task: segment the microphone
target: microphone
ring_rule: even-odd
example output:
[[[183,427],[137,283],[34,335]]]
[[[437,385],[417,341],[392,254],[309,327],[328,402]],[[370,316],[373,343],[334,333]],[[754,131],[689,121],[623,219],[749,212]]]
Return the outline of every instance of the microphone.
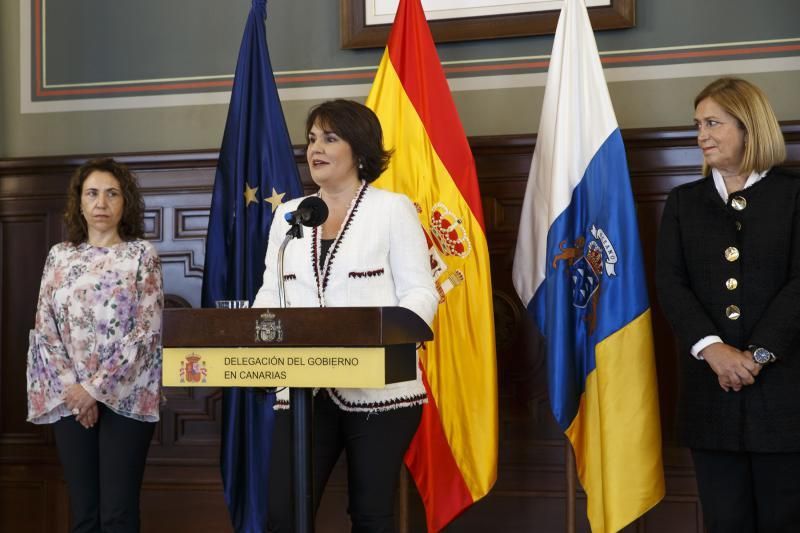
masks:
[[[295,211],[284,214],[285,219],[289,224],[294,225],[301,224],[308,227],[315,227],[324,223],[328,216],[328,207],[322,199],[316,196],[310,196],[303,200]]]

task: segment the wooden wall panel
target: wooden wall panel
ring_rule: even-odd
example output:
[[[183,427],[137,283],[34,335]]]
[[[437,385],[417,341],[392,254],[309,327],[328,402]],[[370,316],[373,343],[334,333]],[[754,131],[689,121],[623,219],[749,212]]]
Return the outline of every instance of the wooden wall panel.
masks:
[[[535,136],[500,136],[470,139],[479,175],[490,252],[497,338],[500,405],[500,451],[497,484],[488,497],[471,507],[448,528],[449,532],[468,533],[498,529],[504,532],[563,531],[566,511],[565,441],[549,411],[542,344],[517,298],[510,278],[518,222]],[[0,485],[0,531],[65,532],[68,519],[67,497],[49,428],[26,424],[25,369],[27,334],[32,325],[41,269],[49,246],[62,240],[61,213],[69,173],[85,158],[77,157],[0,160]],[[653,307],[667,483],[666,500],[626,530],[646,533],[702,531],[702,518],[688,451],[675,445],[673,432],[677,382],[675,343],[652,292],[656,234],[664,202],[671,187],[698,178],[701,157],[690,129],[624,131]],[[222,494],[218,462],[222,396],[218,389],[173,389],[166,390],[167,401],[150,452],[142,494],[143,532],[230,532]],[[137,171],[147,204],[145,219],[147,237],[155,243],[163,260],[168,306],[199,306],[206,230],[217,152],[118,155]],[[336,467],[318,515],[318,532],[347,531],[344,464]],[[789,166],[800,167],[800,122],[783,125],[789,148]],[[425,531],[422,505],[412,486],[410,490],[409,531]],[[577,531],[588,531],[583,493],[578,491]],[[294,152],[308,192],[313,189],[301,147]]]
[[[28,517],[25,527],[27,531],[44,533],[48,532],[47,514],[39,507],[38,503],[47,501],[46,481],[27,481],[0,482],[0,517],[9,517],[6,519],[0,518],[0,526],[4,526],[3,531],[10,531],[16,529],[16,522],[11,517]]]

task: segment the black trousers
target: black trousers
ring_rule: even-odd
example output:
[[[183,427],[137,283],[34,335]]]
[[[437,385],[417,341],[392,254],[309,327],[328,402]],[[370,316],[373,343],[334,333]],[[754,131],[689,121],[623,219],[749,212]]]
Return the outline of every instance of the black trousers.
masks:
[[[394,505],[402,459],[421,420],[422,406],[406,407],[388,411],[367,413],[343,411],[333,403],[324,389],[315,396],[313,404],[313,487],[314,509],[318,508],[325,485],[342,451],[346,452],[348,475],[348,510],[351,520],[353,533],[389,533],[394,531]],[[279,411],[276,416],[270,467],[268,531],[278,533],[292,532],[294,508],[291,471],[292,453],[291,430],[291,412]]]
[[[156,423],[141,422],[117,414],[98,402],[99,412],[98,422],[91,429],[85,429],[72,416],[64,418],[53,424],[57,450],[62,464],[70,498],[71,528],[72,533],[87,533],[138,532],[140,527],[139,516],[139,497],[146,457]]]
[[[692,453],[706,528],[709,533],[792,533],[800,531],[800,453],[763,453],[714,451],[693,449]]]

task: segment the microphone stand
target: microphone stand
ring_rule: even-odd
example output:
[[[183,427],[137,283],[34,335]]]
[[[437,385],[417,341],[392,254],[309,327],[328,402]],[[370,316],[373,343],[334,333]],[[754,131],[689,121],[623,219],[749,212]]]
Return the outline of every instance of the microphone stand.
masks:
[[[313,389],[293,387],[290,390],[290,403],[292,414],[292,470],[295,531],[299,533],[313,533],[314,529],[313,487],[312,466],[312,411]],[[291,225],[278,251],[278,288],[280,308],[286,308],[286,303],[284,287],[284,255],[286,246],[294,238],[303,238],[302,224],[298,221]]]
[[[280,308],[286,308],[285,294],[284,289],[284,257],[285,249],[293,237],[299,239],[303,237],[303,230],[300,222],[295,222],[287,232],[278,252],[278,291]]]

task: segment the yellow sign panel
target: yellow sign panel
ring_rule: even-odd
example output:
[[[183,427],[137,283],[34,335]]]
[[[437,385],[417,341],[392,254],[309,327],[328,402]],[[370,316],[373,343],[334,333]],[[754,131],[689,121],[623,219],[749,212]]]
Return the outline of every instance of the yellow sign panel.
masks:
[[[385,386],[384,347],[354,348],[280,347],[258,348],[186,348],[174,347],[163,349],[162,381],[164,386],[243,387],[326,387],[349,388],[381,388]]]

